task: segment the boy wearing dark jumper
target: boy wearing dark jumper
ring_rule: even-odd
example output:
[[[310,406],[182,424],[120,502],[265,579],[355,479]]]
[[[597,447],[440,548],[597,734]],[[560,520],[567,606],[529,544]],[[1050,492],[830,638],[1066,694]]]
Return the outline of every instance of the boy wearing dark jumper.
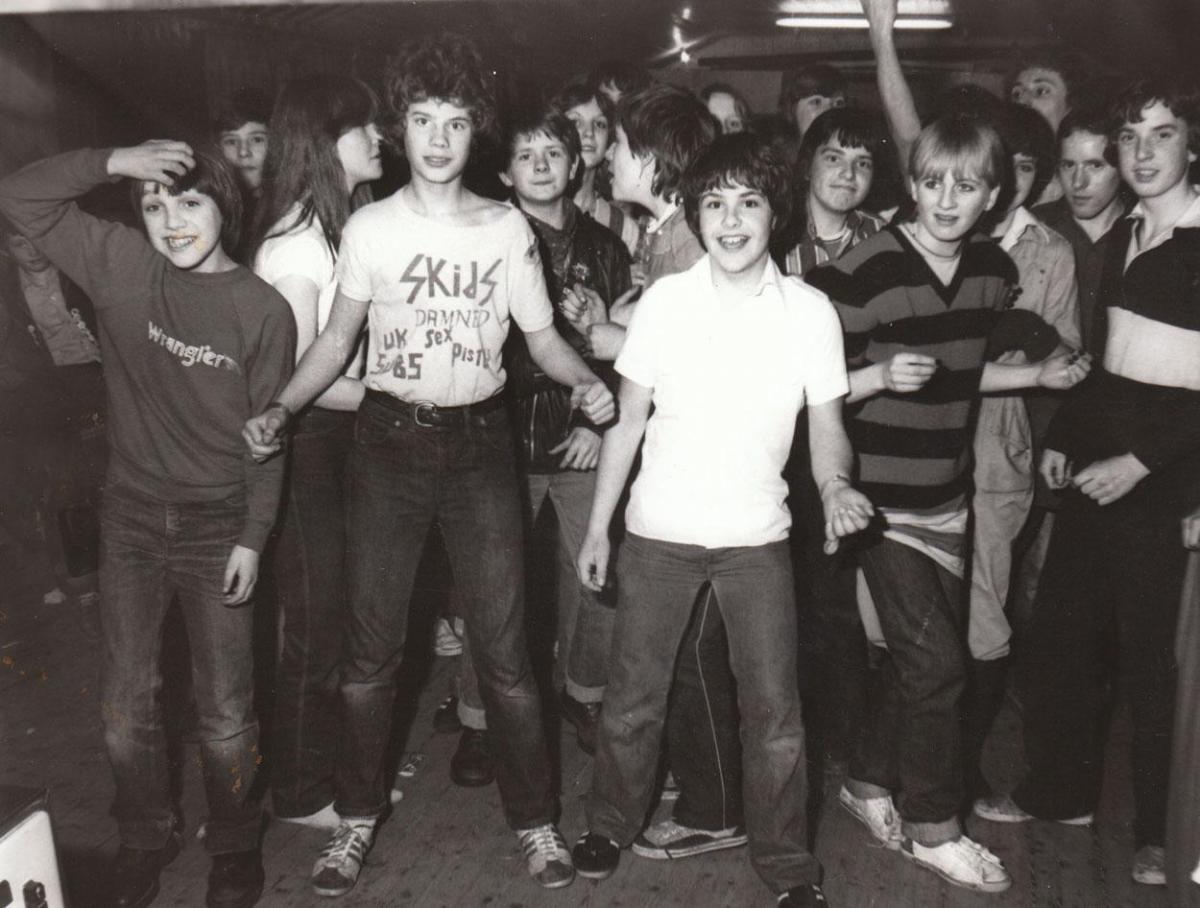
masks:
[[[1108,317],[1102,368],[1058,411],[1047,438],[1040,471],[1051,488],[1067,488],[1052,533],[1027,643],[1025,745],[1030,771],[1011,796],[976,801],[975,814],[998,822],[1022,822],[1036,817],[1081,825],[1091,823],[1103,774],[1103,726],[1112,641],[1116,640],[1132,706],[1135,854],[1131,876],[1140,884],[1164,885],[1164,846],[1175,683],[1174,638],[1186,556],[1177,543],[1179,523],[1197,503],[1197,469],[1200,464],[1200,296],[1197,292],[1197,251],[1200,247],[1200,192],[1188,182],[1188,168],[1200,152],[1200,92],[1163,81],[1131,85],[1115,107],[1121,124],[1116,137],[1121,175],[1140,199],[1128,218],[1118,223],[1104,269],[1099,300]]]
[[[204,845],[214,858],[206,902],[215,908],[252,905],[261,891],[263,875],[258,849],[262,815],[254,784],[259,761],[258,726],[252,703],[251,598],[262,548],[276,514],[283,472],[283,462],[256,464],[246,456],[239,432],[245,419],[279,393],[291,369],[296,329],[284,299],[229,257],[239,225],[240,195],[226,163],[180,142],[153,141],[133,148],[78,151],[37,163],[0,182],[0,209],[92,298],[98,314],[107,388],[110,456],[101,521],[102,710],[106,744],[116,779],[115,813],[120,832],[113,895],[118,906],[147,906],[158,891],[159,870],[179,853],[181,834],[169,787],[167,750],[157,699],[163,619],[173,595],[178,597],[187,626],[199,720],[200,751],[210,812]],[[84,214],[73,200],[113,177],[130,177],[147,234]]]

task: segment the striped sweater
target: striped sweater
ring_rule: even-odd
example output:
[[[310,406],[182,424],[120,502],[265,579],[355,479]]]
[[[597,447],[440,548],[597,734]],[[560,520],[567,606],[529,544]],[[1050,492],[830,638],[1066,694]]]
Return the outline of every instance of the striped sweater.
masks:
[[[1126,267],[1125,262],[1135,219],[1129,218],[1114,227],[1097,302],[1106,309],[1108,326],[1103,362],[1071,396],[1051,426],[1046,446],[1069,455],[1077,472],[1093,461],[1132,452],[1152,473],[1182,463],[1200,464],[1200,226],[1177,227],[1167,241],[1138,255]]]
[[[860,243],[836,262],[811,271],[806,280],[833,299],[843,323],[848,367],[853,370],[882,362],[902,351],[935,356],[940,368],[920,391],[906,394],[884,391],[847,409],[847,431],[859,461],[859,488],[884,510],[946,512],[962,508],[971,485],[972,429],[984,361],[1007,350],[1021,349],[1033,362],[1044,357],[1057,345],[1057,334],[1032,312],[1007,308],[1018,277],[1011,259],[990,239],[976,235],[963,245],[961,262],[950,285],[943,285],[899,228],[895,225]]]

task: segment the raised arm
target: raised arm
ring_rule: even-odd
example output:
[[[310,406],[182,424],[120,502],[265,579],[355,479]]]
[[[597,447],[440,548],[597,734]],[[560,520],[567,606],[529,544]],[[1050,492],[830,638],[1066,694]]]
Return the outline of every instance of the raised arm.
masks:
[[[869,36],[877,64],[877,83],[890,129],[896,148],[902,173],[906,173],[911,149],[922,129],[910,89],[901,67],[895,45],[894,32],[897,4],[897,0],[862,0],[864,11],[869,23]]]

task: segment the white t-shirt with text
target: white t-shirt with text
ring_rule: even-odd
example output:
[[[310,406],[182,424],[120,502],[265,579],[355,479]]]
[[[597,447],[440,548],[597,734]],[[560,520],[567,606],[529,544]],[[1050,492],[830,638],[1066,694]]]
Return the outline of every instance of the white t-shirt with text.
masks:
[[[419,214],[406,205],[402,191],[353,213],[345,228],[336,269],[341,293],[360,301],[369,301],[369,344],[364,382],[369,389],[384,392],[411,403],[428,402],[442,407],[477,403],[498,394],[506,382],[500,354],[512,320],[526,334],[552,326],[553,316],[534,234],[519,209],[512,208],[492,222],[474,226],[451,225]]]

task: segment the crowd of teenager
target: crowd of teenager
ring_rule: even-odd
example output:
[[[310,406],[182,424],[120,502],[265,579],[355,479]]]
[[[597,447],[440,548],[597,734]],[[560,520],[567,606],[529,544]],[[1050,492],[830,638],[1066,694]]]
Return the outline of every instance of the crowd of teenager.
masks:
[[[169,785],[161,655],[167,607],[177,600],[188,633],[190,686],[208,805],[209,906],[252,906],[262,893],[263,774],[274,819],[328,829],[309,882],[319,896],[351,892],[382,821],[404,809],[391,785],[393,720],[415,577],[432,530],[442,540],[452,586],[438,648],[462,653],[454,689],[434,722],[462,735],[449,768],[458,785],[495,784],[531,877],[547,889],[612,875],[624,852],[670,860],[746,845],[756,872],[784,907],[826,904],[808,825],[808,748],[843,780],[837,797],[877,844],[967,890],[1002,893],[1013,883],[1000,858],[965,833],[963,819],[1093,825],[1114,692],[1130,699],[1136,882],[1186,888],[1200,849],[1195,821],[1167,837],[1172,785],[1196,806],[1187,765],[1171,764],[1175,719],[1194,729],[1198,707],[1175,686],[1197,668],[1175,640],[1189,550],[1200,543],[1200,194],[1187,177],[1200,149],[1200,92],[1171,77],[1106,81],[1079,60],[1047,56],[1015,67],[1009,99],[959,84],[919,113],[893,43],[894,1],[867,2],[879,97],[856,107],[838,71],[818,65],[783,75],[779,118],[756,117],[733,87],[714,83],[697,96],[624,65],[607,65],[499,113],[493,74],[469,40],[447,33],[403,45],[376,87],[336,73],[288,81],[268,108],[232,102],[214,125],[211,144],[170,140],[60,154],[0,179],[0,201],[33,330],[7,330],[0,390],[16,401],[39,356],[56,364],[76,440],[108,427],[96,565],[74,570],[101,646],[102,712],[119,835],[111,898],[121,908],[150,905],[183,837]],[[556,514],[554,701],[594,760],[584,828],[573,848],[564,840],[527,631],[525,537],[547,502]],[[280,615],[270,740],[261,740],[254,705],[253,592],[269,569]],[[1028,773],[1010,793],[993,791],[982,768],[983,750],[1007,692],[1019,709]],[[122,178],[144,229],[90,215],[76,200]],[[492,145],[505,202],[470,190],[463,174]],[[371,200],[389,148],[408,166],[409,181],[385,199]],[[75,466],[77,493],[68,530],[96,499],[96,470]],[[670,820],[645,824],[658,797],[677,797]]]

